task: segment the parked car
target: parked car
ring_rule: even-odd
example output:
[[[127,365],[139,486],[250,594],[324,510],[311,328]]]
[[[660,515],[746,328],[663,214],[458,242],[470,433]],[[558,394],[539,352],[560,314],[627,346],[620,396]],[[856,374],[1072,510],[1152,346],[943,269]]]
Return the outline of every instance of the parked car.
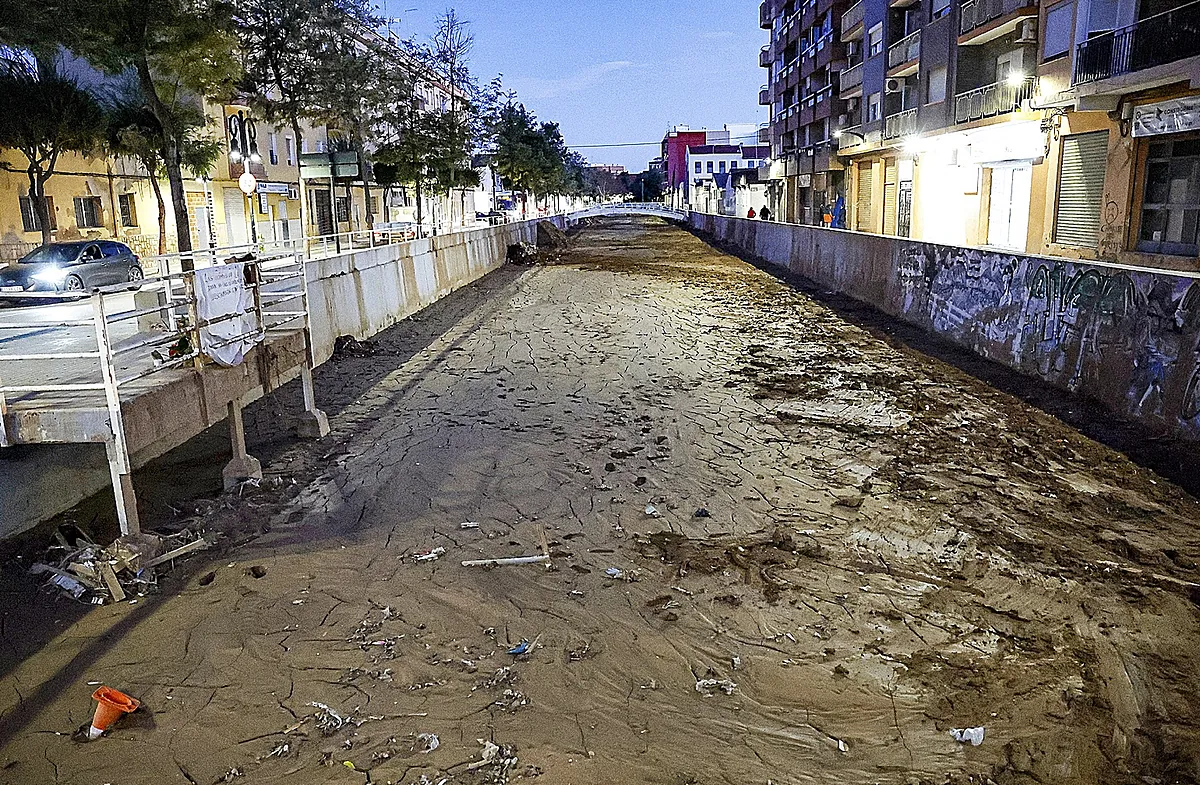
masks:
[[[144,274],[138,258],[127,245],[116,241],[101,240],[55,243],[42,246],[28,253],[14,265],[0,269],[0,294],[11,295],[29,292],[40,293],[61,292],[65,294],[84,293],[100,287],[125,283],[135,283],[143,280]]]

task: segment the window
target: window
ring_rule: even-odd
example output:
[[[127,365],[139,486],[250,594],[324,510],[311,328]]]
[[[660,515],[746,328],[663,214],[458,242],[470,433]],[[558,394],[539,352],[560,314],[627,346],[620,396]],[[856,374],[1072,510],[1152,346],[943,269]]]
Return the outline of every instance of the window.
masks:
[[[302,137],[300,141],[301,149],[302,154],[308,153],[309,149],[308,139]]]
[[[707,173],[713,173],[714,169],[714,165],[713,161],[708,161],[707,164]]]
[[[1150,143],[1146,165],[1144,194],[1137,250],[1154,253],[1195,256],[1200,252],[1200,137]]]
[[[936,20],[948,14],[951,6],[951,0],[933,0],[931,8],[931,20]]]
[[[295,166],[293,138],[289,136],[285,136],[285,144],[286,164],[289,166]]]
[[[100,197],[74,197],[74,203],[77,226],[81,228],[99,228],[103,226],[102,218],[103,210]]]
[[[121,218],[121,224],[125,227],[136,227],[138,223],[137,221],[135,199],[134,195],[129,193],[118,195],[118,205]]]
[[[879,121],[881,115],[881,93],[874,93],[869,96],[867,112],[867,122]]]
[[[731,162],[730,166],[731,170],[735,170],[738,169],[739,164],[736,160]]]
[[[278,163],[277,134],[273,132],[269,132],[269,157],[270,163],[274,165]]]
[[[33,200],[28,197],[20,197],[19,201],[23,227],[24,232],[41,232],[41,225],[34,207]],[[49,215],[51,230],[57,230],[55,210],[53,203],[53,197],[46,196],[47,211]]]
[[[868,34],[868,57],[872,57],[879,54],[883,51],[883,24],[880,23],[871,28]]]
[[[695,173],[699,174],[702,173],[702,163],[699,161],[695,161]]]
[[[1069,0],[1050,7],[1047,11],[1046,16],[1045,29],[1043,33],[1043,60],[1050,60],[1069,53],[1073,35],[1073,20],[1074,4],[1073,0]]]
[[[349,197],[343,196],[338,196],[335,198],[336,208],[336,220],[339,222],[350,222],[350,202]]]
[[[101,241],[98,244],[104,257],[109,258],[118,257],[132,253],[128,247],[121,243],[113,241]]]
[[[944,64],[929,69],[927,77],[926,103],[930,104],[944,101],[946,97],[947,73],[947,68]]]
[[[1070,135],[1063,137],[1053,242],[1096,249],[1099,239],[1107,153],[1108,131]]]
[[[726,171],[726,162],[724,161],[720,161],[719,164],[719,172],[721,173],[725,173]]]

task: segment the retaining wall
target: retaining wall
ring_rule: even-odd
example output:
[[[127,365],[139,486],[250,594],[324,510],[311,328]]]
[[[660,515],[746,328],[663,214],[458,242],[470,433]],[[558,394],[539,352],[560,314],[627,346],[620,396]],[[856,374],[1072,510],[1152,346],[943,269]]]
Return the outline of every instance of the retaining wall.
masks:
[[[504,264],[509,244],[536,241],[536,219],[347,253],[307,263],[307,271],[314,349],[318,365],[331,357],[335,339],[343,334],[366,339]],[[239,394],[249,403],[298,374],[300,365],[273,369],[268,384],[262,371],[251,362],[233,369],[206,369],[202,375],[184,374],[170,385],[122,403],[132,444],[145,445],[132,455],[135,466],[141,466],[225,418],[224,406],[230,395]],[[0,538],[12,536],[50,518],[109,486],[110,481],[104,447],[100,444],[45,444],[13,447],[0,451]],[[565,229],[566,218],[547,219]],[[303,356],[298,350],[288,355],[297,360]],[[230,382],[245,376],[244,385]]]
[[[948,246],[855,232],[694,213],[688,218],[693,228],[743,252],[813,280],[821,286],[848,295],[966,347],[980,355],[1062,388],[1097,400],[1115,412],[1143,420],[1158,430],[1191,440],[1200,439],[1200,280],[1187,274],[1146,271],[975,248]]]

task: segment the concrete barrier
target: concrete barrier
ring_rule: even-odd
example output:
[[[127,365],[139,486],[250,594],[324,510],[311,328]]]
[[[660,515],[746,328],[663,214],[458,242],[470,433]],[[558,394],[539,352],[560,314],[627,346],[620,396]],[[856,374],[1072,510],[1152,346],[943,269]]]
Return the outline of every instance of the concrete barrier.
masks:
[[[1102,403],[1112,411],[1142,420],[1157,430],[1191,440],[1200,439],[1200,275],[1073,262],[1064,259],[1007,253],[999,250],[940,245],[862,233],[694,213],[688,219],[696,230],[768,263],[782,267],[955,342],[987,358]]]
[[[343,334],[365,339],[391,326],[504,264],[509,244],[536,241],[537,219],[362,250],[307,262],[313,345],[318,365],[331,357],[335,339]],[[225,418],[225,402],[239,396],[247,403],[265,395],[299,373],[304,343],[297,337],[266,352],[255,349],[243,365],[230,369],[208,368],[201,374],[185,373],[168,385],[122,403],[132,450],[132,464],[138,468]],[[12,536],[60,513],[110,485],[105,449],[101,444],[36,444],[0,450],[0,538]],[[573,219],[555,217],[547,219],[564,229]]]

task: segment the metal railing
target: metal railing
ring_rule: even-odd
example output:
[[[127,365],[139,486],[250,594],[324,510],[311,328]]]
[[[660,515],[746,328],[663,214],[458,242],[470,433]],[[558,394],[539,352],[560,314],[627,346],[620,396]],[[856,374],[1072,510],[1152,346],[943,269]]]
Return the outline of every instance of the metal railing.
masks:
[[[865,9],[864,0],[860,0],[844,12],[841,18],[840,35],[844,40],[846,33],[864,22]]]
[[[861,86],[863,82],[864,64],[860,62],[842,71],[839,78],[839,91],[843,93]]]
[[[893,68],[918,59],[920,55],[920,43],[921,31],[917,30],[889,47],[888,52],[888,67]]]
[[[885,119],[883,136],[888,139],[913,135],[917,132],[917,117],[918,109],[914,108],[888,115]]]
[[[1036,91],[1036,77],[1030,76],[1015,82],[1008,80],[987,85],[955,96],[955,123],[962,123],[1013,112],[1021,109],[1023,102],[1033,97]]]
[[[1170,63],[1186,58],[1200,55],[1200,0],[1144,19],[1124,28],[1096,36],[1077,46],[1072,83],[1083,84]]]
[[[771,96],[769,87],[765,85],[760,88],[758,103],[764,106],[770,105],[771,101]]]
[[[965,34],[999,17],[1004,14],[1003,0],[971,0],[962,4],[961,8],[960,29],[960,34]]]
[[[760,67],[768,67],[773,61],[774,59],[770,44],[762,47],[760,51],[759,62]]]
[[[843,129],[837,140],[839,150],[855,147],[865,142],[861,125],[856,125]]]

